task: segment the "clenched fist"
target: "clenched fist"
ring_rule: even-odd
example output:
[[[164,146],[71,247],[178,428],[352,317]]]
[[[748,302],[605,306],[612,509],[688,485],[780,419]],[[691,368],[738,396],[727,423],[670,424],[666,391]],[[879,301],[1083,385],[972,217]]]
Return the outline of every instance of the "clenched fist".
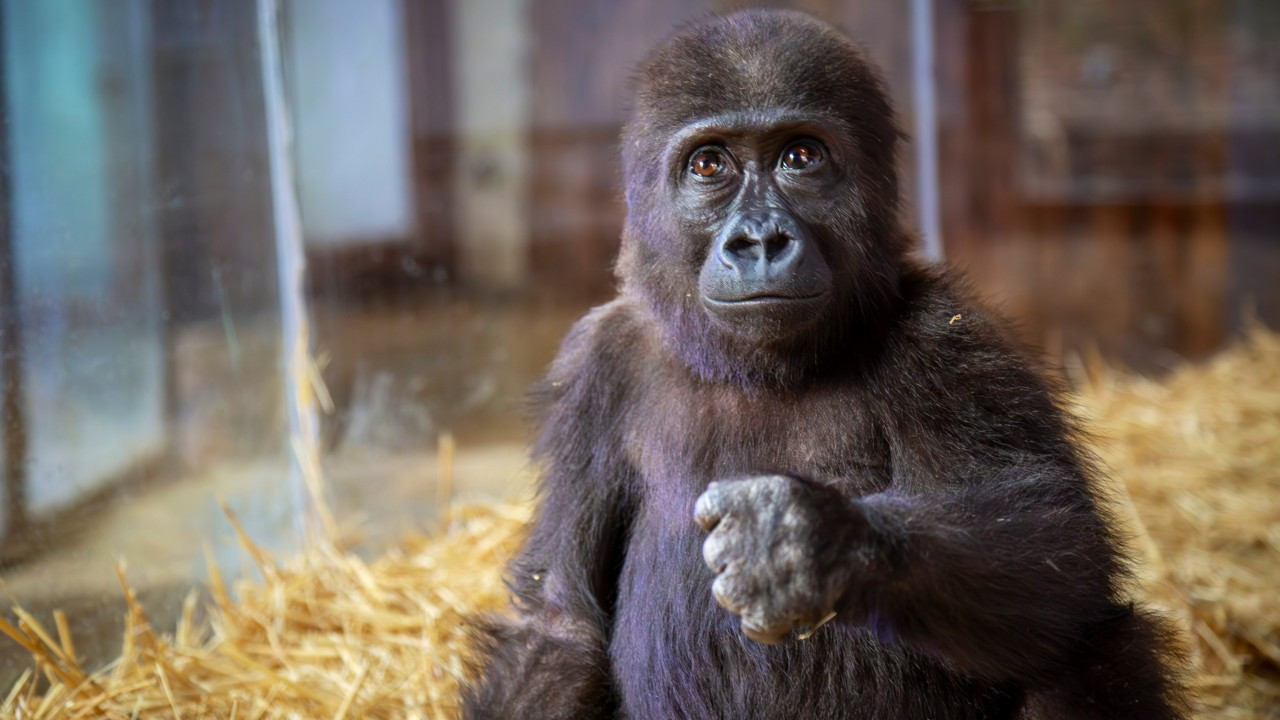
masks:
[[[866,513],[859,503],[825,487],[786,476],[772,475],[710,483],[695,505],[695,519],[709,534],[703,545],[703,558],[716,576],[711,590],[721,606],[740,617],[744,634],[759,642],[771,644],[781,642],[793,629],[814,628],[832,617],[856,572],[865,564],[857,551],[867,533]]]

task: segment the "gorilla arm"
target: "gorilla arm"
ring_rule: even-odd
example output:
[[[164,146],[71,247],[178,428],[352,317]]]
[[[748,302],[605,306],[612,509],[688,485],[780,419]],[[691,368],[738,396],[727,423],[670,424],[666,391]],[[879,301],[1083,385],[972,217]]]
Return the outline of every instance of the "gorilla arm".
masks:
[[[571,332],[544,386],[546,412],[535,454],[544,464],[536,520],[520,554],[509,569],[509,584],[515,596],[515,619],[494,620],[482,629],[483,674],[467,696],[465,718],[612,718],[616,701],[611,684],[607,643],[609,620],[629,519],[627,491],[633,478],[620,454],[612,414],[621,400],[616,371],[607,352],[591,349],[595,320],[591,314]]]
[[[1051,391],[989,327],[948,327],[949,311],[943,307],[892,340],[883,376],[869,382],[878,385],[882,419],[891,446],[892,484],[882,492],[854,499],[800,477],[768,476],[712,484],[698,502],[695,517],[710,533],[704,545],[704,558],[717,576],[712,589],[719,603],[740,616],[745,633],[758,640],[777,643],[796,627],[803,631],[832,618],[865,624],[882,642],[902,644],[939,658],[968,675],[1027,687],[1032,705],[1039,690],[1055,694],[1049,717],[1091,716],[1173,718],[1178,701],[1159,653],[1164,630],[1121,598],[1125,573],[1117,542],[1099,505],[1086,462],[1073,450],[1071,430]],[[1123,677],[1107,673],[1117,667],[1130,669]],[[1110,706],[1123,697],[1126,708]]]

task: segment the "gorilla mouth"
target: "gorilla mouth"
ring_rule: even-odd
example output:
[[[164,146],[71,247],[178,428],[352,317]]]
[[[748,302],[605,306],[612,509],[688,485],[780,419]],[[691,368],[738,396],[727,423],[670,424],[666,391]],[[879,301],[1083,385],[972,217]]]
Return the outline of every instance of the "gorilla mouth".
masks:
[[[707,313],[719,323],[725,325],[733,331],[756,339],[767,338],[775,339],[802,331],[820,318],[830,295],[830,291],[824,290],[817,293],[805,295],[784,294],[776,292],[761,292],[735,297],[703,295],[702,303]]]
[[[730,298],[720,297],[704,296],[704,301],[710,305],[721,306],[740,306],[765,305],[779,303],[800,303],[818,300],[828,294],[824,291],[809,295],[789,295],[770,293],[762,293]]]

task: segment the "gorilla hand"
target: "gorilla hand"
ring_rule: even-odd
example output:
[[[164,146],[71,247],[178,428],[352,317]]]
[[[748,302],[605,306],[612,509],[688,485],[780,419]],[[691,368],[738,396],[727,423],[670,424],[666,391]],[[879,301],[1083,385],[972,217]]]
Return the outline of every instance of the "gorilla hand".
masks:
[[[716,576],[711,590],[721,606],[740,617],[744,634],[756,641],[769,644],[781,642],[794,629],[814,628],[832,618],[856,571],[862,566],[860,550],[868,529],[864,508],[834,490],[790,477],[774,475],[710,483],[695,505],[695,520],[710,533],[703,545],[703,558]]]

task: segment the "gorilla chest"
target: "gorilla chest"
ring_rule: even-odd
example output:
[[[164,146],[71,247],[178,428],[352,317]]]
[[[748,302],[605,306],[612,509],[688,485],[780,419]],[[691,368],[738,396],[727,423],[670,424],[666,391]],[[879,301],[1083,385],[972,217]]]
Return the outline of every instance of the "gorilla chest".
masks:
[[[958,681],[943,668],[881,645],[867,630],[851,624],[833,622],[807,640],[766,647],[745,638],[737,617],[718,606],[710,589],[713,577],[702,558],[701,545],[706,535],[693,520],[693,506],[709,481],[749,475],[784,474],[845,487],[852,496],[883,490],[889,477],[888,447],[872,416],[854,394],[829,391],[822,396],[726,396],[692,393],[676,402],[644,406],[627,440],[629,454],[642,475],[642,502],[632,526],[620,575],[609,652],[626,716],[637,720],[680,717],[703,719],[738,717],[871,719],[891,717],[974,718],[982,711],[940,692],[937,704],[926,705],[906,688],[949,688]]]
[[[826,388],[803,393],[767,392],[749,394],[704,388],[665,394],[662,401],[647,405],[628,439],[629,453],[645,480],[646,492],[667,495],[674,492],[691,501],[713,480],[753,475],[783,474],[845,486],[852,494],[863,494],[882,489],[888,480],[888,447],[865,403],[852,390]]]

